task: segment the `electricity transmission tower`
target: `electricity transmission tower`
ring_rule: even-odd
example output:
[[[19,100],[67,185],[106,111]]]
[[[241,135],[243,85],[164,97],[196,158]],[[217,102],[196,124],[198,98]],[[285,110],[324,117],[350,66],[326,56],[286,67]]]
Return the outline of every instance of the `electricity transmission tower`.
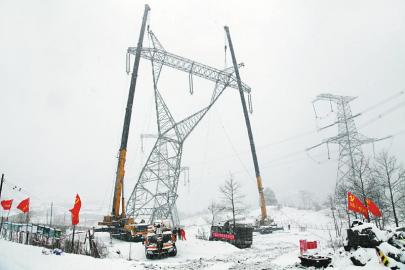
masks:
[[[332,94],[319,94],[313,102],[313,104],[318,101],[328,101],[332,104],[335,104],[337,109],[336,116],[337,114],[337,121],[327,126],[320,129],[321,130],[333,126],[337,124],[338,128],[338,132],[337,136],[331,137],[326,139],[321,143],[307,149],[308,151],[321,145],[326,144],[328,151],[328,157],[329,155],[329,144],[337,144],[339,147],[339,155],[337,175],[336,187],[344,187],[345,184],[356,179],[356,167],[357,165],[363,157],[362,145],[375,142],[386,138],[379,139],[369,138],[359,133],[356,127],[354,119],[362,114],[353,115],[349,103],[355,99],[356,97],[334,95]],[[314,107],[315,115],[318,117],[316,113],[315,106]]]
[[[227,87],[239,89],[233,67],[222,70],[217,69],[177,55],[167,52],[152,31],[148,28],[148,34],[151,41],[152,47],[142,47],[141,52],[141,57],[150,61],[152,66],[154,93],[158,132],[155,143],[143,168],[127,203],[126,215],[137,220],[144,220],[149,223],[161,219],[170,219],[173,225],[178,225],[179,221],[176,204],[179,176],[182,170],[181,163],[184,141],[199,123]],[[209,104],[193,114],[180,121],[175,121],[158,88],[159,79],[163,66],[170,67],[188,73],[190,93],[193,94],[193,75],[215,82],[213,92]],[[127,72],[129,72],[130,55],[135,55],[137,47],[129,47],[127,57]],[[242,83],[243,92],[250,94],[250,87]]]

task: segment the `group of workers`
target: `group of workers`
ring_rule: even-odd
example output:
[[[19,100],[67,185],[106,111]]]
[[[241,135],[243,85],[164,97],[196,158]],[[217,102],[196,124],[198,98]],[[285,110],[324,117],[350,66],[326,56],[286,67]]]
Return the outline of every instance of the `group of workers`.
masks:
[[[175,227],[172,231],[173,235],[175,236],[180,240],[186,240],[186,234],[184,229],[180,227]],[[162,234],[164,229],[165,229],[165,225],[163,223],[159,223],[154,226],[155,228],[155,234]]]

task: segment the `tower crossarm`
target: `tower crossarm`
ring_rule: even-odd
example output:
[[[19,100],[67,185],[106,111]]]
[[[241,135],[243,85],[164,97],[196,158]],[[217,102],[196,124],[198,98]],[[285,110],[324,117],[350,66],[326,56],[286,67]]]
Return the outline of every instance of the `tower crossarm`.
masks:
[[[152,60],[155,62],[160,63],[166,66],[195,75],[202,78],[212,81],[221,85],[226,85],[231,88],[238,89],[237,79],[233,74],[231,69],[220,70],[198,62],[173,54],[161,49],[155,48],[143,47],[141,51],[141,57],[145,59]],[[242,82],[242,88],[245,93],[250,93],[251,89],[249,86]],[[128,47],[128,53],[133,55],[137,52],[137,47]]]
[[[357,98],[357,97],[346,96],[342,96],[326,93],[322,94],[319,94],[315,99],[313,102],[319,101],[322,100],[338,102],[349,102]]]

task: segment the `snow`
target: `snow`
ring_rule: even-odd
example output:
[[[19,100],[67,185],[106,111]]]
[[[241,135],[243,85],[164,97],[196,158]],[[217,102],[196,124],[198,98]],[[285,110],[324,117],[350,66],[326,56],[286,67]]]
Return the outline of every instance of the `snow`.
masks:
[[[356,266],[351,262],[350,258],[351,257],[346,255],[349,255],[342,250],[341,250],[334,255],[332,257],[332,261],[335,267],[333,268],[336,270],[357,270],[361,269],[374,270],[380,270],[389,269],[379,263],[379,260],[374,249],[368,248],[366,249],[362,249],[362,251],[360,251],[361,255],[368,259],[369,257],[370,261],[368,261],[367,265],[363,267]]]
[[[279,224],[284,226],[285,231],[279,231],[269,234],[254,233],[253,247],[245,249],[239,249],[225,242],[200,240],[195,237],[201,230],[209,231],[208,219],[202,215],[182,221],[186,232],[187,241],[177,241],[178,254],[174,257],[170,257],[158,260],[149,260],[145,258],[143,243],[129,243],[110,238],[107,233],[97,233],[96,237],[104,242],[108,249],[107,259],[95,259],[90,257],[70,254],[56,255],[42,255],[42,248],[9,242],[4,240],[0,240],[0,270],[7,270],[34,269],[32,270],[63,269],[95,269],[99,270],[110,269],[177,269],[205,270],[240,269],[296,269],[295,265],[299,262],[299,239],[306,239],[310,241],[318,240],[320,244],[318,249],[310,252],[318,252],[325,255],[334,251],[327,245],[330,238],[328,230],[332,223],[327,211],[320,211],[300,210],[287,207],[279,209],[269,207],[268,211],[271,217]],[[349,260],[350,254],[341,249],[332,256],[334,268],[338,270],[349,269],[359,269]],[[367,269],[384,269],[378,260],[373,249],[365,249],[359,252],[361,256],[370,260],[367,265]],[[247,218],[254,220],[260,212],[257,210],[250,212]],[[291,224],[291,231],[287,230],[287,224]],[[306,227],[305,231],[300,230],[302,226]]]
[[[383,231],[379,229],[373,224],[369,223],[365,223],[365,224],[353,227],[352,230],[361,232],[363,229],[370,228],[376,236],[378,240],[383,241],[387,241],[392,235],[392,233],[390,233],[387,231]]]
[[[38,247],[25,245],[11,242],[0,239],[0,270],[7,270],[52,270],[56,269],[60,270],[83,269],[96,269],[101,270],[114,269],[118,270],[125,269],[129,269],[132,263],[120,259],[118,264],[117,260],[105,259],[95,259],[91,257],[71,254],[55,255],[42,255],[42,248]]]

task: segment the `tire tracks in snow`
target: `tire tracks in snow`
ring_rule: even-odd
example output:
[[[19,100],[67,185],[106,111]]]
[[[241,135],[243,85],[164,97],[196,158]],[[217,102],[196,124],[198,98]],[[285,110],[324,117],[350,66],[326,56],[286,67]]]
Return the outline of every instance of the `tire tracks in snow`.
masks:
[[[255,246],[255,245],[251,248],[241,250],[231,255],[208,258],[202,258],[196,259],[174,264],[157,264],[153,263],[147,264],[143,264],[143,267],[150,270],[165,269],[194,270],[209,269],[213,267],[222,265],[223,269],[226,267],[231,270],[239,270],[243,269],[247,270],[270,269],[279,269],[283,268],[273,264],[272,261],[281,255],[292,251],[298,247],[290,242],[285,242],[263,243],[263,242]]]

